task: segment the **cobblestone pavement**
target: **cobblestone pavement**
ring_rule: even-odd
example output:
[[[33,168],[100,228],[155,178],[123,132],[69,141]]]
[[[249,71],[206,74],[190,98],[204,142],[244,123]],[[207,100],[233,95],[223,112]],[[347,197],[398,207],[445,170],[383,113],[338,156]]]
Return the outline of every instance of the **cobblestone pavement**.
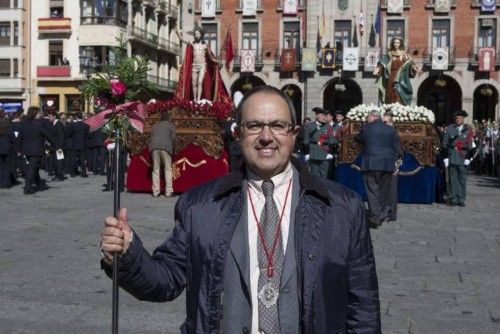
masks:
[[[500,333],[500,200],[500,189],[496,179],[469,177],[467,208],[449,207],[441,205],[400,205],[398,222],[387,224],[372,232],[378,270],[384,333]],[[49,182],[51,189],[29,196],[23,196],[21,186],[0,190],[0,333],[105,333],[110,331],[111,307],[111,282],[99,268],[99,236],[104,217],[112,212],[112,193],[100,191],[104,177],[91,176],[87,179],[72,178],[62,182]],[[138,301],[122,291],[120,295],[120,333],[177,333],[185,317],[184,296],[173,302],[158,304]],[[130,223],[141,237],[146,248],[152,251],[172,228],[175,199],[154,198],[148,194],[124,193],[121,204],[129,208]]]

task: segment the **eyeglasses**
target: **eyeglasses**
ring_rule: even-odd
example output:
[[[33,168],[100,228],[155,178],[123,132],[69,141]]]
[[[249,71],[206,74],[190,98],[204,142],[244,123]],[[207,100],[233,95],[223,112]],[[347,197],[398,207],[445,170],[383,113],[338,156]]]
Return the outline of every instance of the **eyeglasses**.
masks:
[[[268,126],[273,135],[286,135],[290,132],[294,125],[285,121],[277,121],[273,121],[268,123],[256,121],[251,121],[243,122],[239,124],[239,128],[242,129],[245,134],[250,135],[256,135],[261,134],[265,126]]]

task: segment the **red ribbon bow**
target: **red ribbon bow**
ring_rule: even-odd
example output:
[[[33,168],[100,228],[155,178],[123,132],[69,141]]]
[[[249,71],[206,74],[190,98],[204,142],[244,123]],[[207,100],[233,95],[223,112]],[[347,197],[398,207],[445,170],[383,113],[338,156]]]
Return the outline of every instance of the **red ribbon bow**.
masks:
[[[96,114],[86,119],[85,123],[89,125],[91,132],[95,131],[106,125],[110,118],[116,115],[121,115],[126,116],[129,118],[131,126],[139,132],[143,133],[144,125],[144,120],[146,116],[146,106],[144,103],[137,101],[128,102],[103,111]]]

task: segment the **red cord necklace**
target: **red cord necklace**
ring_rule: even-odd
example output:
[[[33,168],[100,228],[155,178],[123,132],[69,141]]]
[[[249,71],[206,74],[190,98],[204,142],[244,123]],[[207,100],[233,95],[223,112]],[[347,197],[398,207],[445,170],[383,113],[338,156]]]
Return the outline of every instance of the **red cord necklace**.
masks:
[[[271,252],[270,253],[263,235],[262,228],[258,218],[257,217],[250,190],[248,187],[248,193],[253,213],[257,225],[258,231],[258,235],[267,259],[267,272],[268,278],[272,278],[274,273],[273,259],[276,249],[278,239],[281,235],[281,225],[289,193],[291,187],[292,179],[290,179],[286,193],[285,200],[283,204],[279,221],[275,234],[274,240],[272,246]]]

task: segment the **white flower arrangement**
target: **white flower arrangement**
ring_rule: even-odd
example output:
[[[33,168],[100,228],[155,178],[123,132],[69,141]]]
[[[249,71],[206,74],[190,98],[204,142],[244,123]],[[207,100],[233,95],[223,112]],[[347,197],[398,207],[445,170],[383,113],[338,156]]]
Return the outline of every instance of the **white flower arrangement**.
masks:
[[[377,106],[373,104],[365,105],[367,104],[362,104],[350,109],[346,116],[349,120],[353,121],[362,122],[366,121],[368,114],[372,111],[380,111],[382,116],[389,111],[393,113],[393,120],[395,123],[408,122],[412,122],[435,123],[435,116],[432,111],[423,106],[404,106],[398,103],[394,103],[392,104],[384,104],[380,106]]]

